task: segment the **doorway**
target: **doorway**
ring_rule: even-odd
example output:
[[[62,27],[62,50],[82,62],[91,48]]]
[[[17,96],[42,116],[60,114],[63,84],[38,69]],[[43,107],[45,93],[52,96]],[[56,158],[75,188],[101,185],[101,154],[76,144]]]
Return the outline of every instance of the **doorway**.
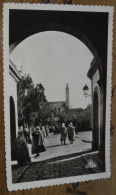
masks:
[[[94,93],[93,104],[93,150],[97,150],[98,149],[99,141],[99,106],[98,93],[96,92]]]
[[[10,136],[11,140],[10,138],[11,142],[11,160],[15,160],[15,147],[16,133],[16,124],[15,111],[15,107],[14,100],[12,96],[10,96]]]

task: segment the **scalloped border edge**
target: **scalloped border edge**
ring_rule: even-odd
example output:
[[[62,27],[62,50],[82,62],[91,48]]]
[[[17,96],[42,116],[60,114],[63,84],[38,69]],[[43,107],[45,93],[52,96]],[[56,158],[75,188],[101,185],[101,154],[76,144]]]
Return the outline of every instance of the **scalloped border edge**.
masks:
[[[7,187],[9,191],[38,188],[39,187],[56,186],[56,185],[73,183],[76,182],[80,182],[84,181],[102,179],[109,178],[111,174],[110,169],[111,169],[110,164],[110,134],[111,112],[111,101],[112,73],[112,63],[113,33],[113,19],[114,7],[112,6],[90,5],[67,5],[59,4],[61,5],[55,4],[47,4],[31,3],[33,4],[27,3],[4,3],[3,6],[3,84],[4,106],[4,119],[5,133],[4,131],[5,137],[5,149],[6,171],[7,183]],[[29,182],[14,184],[11,181],[12,176],[11,173],[11,169],[9,165],[9,159],[10,159],[8,138],[7,123],[7,117],[9,117],[9,115],[7,111],[7,106],[9,106],[7,102],[7,89],[6,91],[8,80],[8,74],[7,65],[9,61],[8,57],[9,51],[8,40],[7,36],[8,30],[6,27],[8,27],[8,13],[9,9],[31,9],[38,10],[36,9],[44,10],[75,11],[88,11],[109,12],[109,19],[111,20],[108,27],[108,60],[107,65],[108,63],[107,72],[107,91],[106,118],[106,130],[106,150],[106,172],[93,174],[76,176],[63,178],[52,179],[39,181]],[[7,20],[7,25],[6,23]]]

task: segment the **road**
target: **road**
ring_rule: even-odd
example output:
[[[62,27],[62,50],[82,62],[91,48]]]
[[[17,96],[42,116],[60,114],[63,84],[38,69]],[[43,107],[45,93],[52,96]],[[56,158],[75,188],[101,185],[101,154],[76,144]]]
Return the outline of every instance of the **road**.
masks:
[[[30,165],[16,166],[12,165],[12,179],[13,183],[22,182],[34,181],[58,178],[67,177],[71,176],[84,175],[103,171],[103,169],[100,163],[99,156],[99,154],[95,153],[88,153],[86,157],[87,161],[85,161],[85,156],[83,159],[82,155],[78,154],[78,153],[91,150],[91,144],[92,136],[91,132],[82,132],[77,135],[75,140],[73,144],[70,144],[67,137],[66,144],[67,145],[61,145],[60,142],[60,136],[59,134],[55,135],[51,133],[49,137],[45,138],[46,146],[46,151],[42,153],[40,153],[40,156],[36,158],[31,153],[31,145],[28,145],[29,147],[30,154],[32,163]],[[97,163],[96,164],[96,170],[92,169],[86,167],[90,161]],[[25,170],[26,167],[26,172]]]
[[[31,146],[30,144],[28,145],[31,158],[32,163],[33,162],[36,162],[45,160],[56,157],[61,156],[68,155],[68,154],[84,152],[90,150],[92,145],[91,143],[92,139],[92,134],[89,130],[88,132],[81,132],[76,136],[75,141],[71,145],[67,137],[66,141],[66,145],[61,145],[60,140],[60,134],[55,134],[55,136],[52,132],[49,136],[50,137],[45,138],[46,151],[41,153],[40,152],[40,156],[35,158],[35,153],[33,156],[31,153]]]

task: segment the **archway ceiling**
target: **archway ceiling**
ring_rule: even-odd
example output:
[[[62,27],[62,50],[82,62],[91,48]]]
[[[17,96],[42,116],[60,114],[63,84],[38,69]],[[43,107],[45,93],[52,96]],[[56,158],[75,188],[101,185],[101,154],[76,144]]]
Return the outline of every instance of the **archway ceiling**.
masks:
[[[66,32],[73,35],[74,36],[76,36],[74,30],[72,33],[71,29],[74,29],[80,33],[79,37],[80,36],[85,35],[91,42],[93,44],[97,51],[101,59],[103,65],[104,73],[106,69],[107,59],[107,30],[108,14],[106,13],[85,12],[57,11],[53,11],[23,10],[10,10],[9,21],[10,25],[9,26],[9,45],[11,45],[14,43],[18,43],[22,41],[26,38],[36,33],[48,30],[54,30]],[[79,40],[83,39],[81,36]]]

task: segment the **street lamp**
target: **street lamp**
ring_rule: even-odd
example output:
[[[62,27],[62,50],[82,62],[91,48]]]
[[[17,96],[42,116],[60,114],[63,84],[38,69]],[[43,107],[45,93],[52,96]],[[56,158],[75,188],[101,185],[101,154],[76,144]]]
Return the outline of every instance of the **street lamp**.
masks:
[[[85,86],[83,88],[83,93],[85,97],[91,96],[92,95],[87,93],[89,93],[89,88],[85,83]]]

